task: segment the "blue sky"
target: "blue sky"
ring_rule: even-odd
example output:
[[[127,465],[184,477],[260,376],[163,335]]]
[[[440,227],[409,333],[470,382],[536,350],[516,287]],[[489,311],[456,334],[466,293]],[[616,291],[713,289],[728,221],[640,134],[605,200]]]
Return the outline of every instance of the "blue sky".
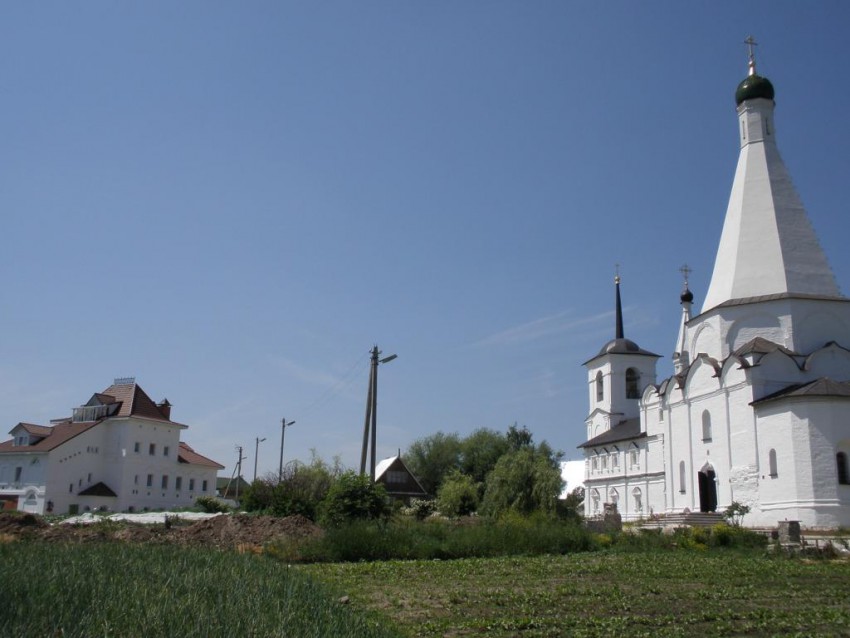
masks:
[[[613,335],[613,264],[621,263],[626,336],[660,355],[659,379],[669,375],[679,316],[680,265],[687,261],[698,308],[708,285],[738,152],[733,90],[746,73],[745,36],[756,36],[759,71],[774,81],[778,144],[844,292],[850,284],[845,184],[850,173],[846,30],[850,6],[840,2],[384,2],[284,2],[4,3],[0,8],[0,200],[4,243],[0,256],[0,415],[7,431],[20,421],[48,423],[122,376],[134,376],[156,401],[166,396],[174,405],[173,418],[190,426],[183,439],[232,470],[237,443],[245,446],[251,477],[255,436],[268,438],[260,447],[259,474],[277,469],[281,416],[297,422],[286,434],[286,460],[340,456],[349,467],[358,465],[371,345],[400,357],[380,370],[378,457],[386,456],[437,430],[468,433],[480,426],[503,430],[516,421],[574,459],[585,434],[586,380],[582,363]]]

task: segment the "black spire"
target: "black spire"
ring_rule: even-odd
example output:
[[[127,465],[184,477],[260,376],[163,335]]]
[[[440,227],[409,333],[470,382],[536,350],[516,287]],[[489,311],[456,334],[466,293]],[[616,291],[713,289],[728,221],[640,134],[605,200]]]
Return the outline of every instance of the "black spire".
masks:
[[[615,339],[623,339],[624,337],[622,310],[620,292],[620,278],[618,274],[615,278],[616,304],[616,330]]]

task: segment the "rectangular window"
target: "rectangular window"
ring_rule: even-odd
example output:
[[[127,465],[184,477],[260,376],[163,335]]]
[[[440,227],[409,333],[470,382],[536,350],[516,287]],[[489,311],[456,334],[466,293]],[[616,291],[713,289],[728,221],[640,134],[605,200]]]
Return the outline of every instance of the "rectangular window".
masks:
[[[208,481],[207,480],[203,480],[202,485],[202,492],[207,492],[208,485]]]
[[[69,485],[69,493],[73,493],[73,483],[72,483],[70,484]]]
[[[149,455],[153,456],[154,454],[155,456],[156,447],[157,446],[153,443],[152,442],[149,446]]]
[[[167,474],[162,476],[161,485],[162,489],[167,489],[168,485],[168,478]]]
[[[175,488],[177,491],[181,490],[182,486],[182,477],[178,476],[175,480]]]
[[[137,475],[135,475],[134,480],[134,484],[137,485],[139,484],[139,476]]]
[[[15,470],[15,477],[14,482],[18,484],[21,480],[22,474],[22,467],[16,467]]]
[[[618,470],[619,468],[619,455],[616,454],[612,455],[611,460],[612,469]]]
[[[190,478],[189,481],[189,490],[190,492],[194,491],[195,487],[195,480],[194,478]]]
[[[147,481],[146,483],[147,487],[152,487],[153,481],[153,474],[148,474],[147,477]]]
[[[141,445],[140,442],[135,442],[134,445],[134,452],[136,453],[140,453],[140,449]]]
[[[608,457],[606,456],[602,456],[601,461],[601,469],[604,471],[608,469]]]
[[[90,483],[92,482],[92,474],[90,473],[88,473],[87,478],[87,482]]]
[[[169,457],[169,446],[164,446],[163,451],[163,455],[167,457],[168,455]]]
[[[592,469],[593,471],[597,471],[599,467],[598,457],[596,456],[595,455],[592,459]]]

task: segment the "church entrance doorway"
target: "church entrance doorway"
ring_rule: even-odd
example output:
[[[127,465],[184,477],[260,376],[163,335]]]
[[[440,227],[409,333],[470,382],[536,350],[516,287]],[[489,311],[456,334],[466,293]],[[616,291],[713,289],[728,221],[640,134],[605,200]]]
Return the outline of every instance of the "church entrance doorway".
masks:
[[[716,475],[712,466],[707,463],[699,472],[698,477],[700,508],[700,512],[712,512],[716,511],[717,503]]]

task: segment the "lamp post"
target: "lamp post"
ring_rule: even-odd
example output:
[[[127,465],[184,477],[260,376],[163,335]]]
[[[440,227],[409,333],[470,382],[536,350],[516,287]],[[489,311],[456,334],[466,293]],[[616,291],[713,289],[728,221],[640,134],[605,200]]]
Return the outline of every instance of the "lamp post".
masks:
[[[398,357],[394,354],[381,359],[379,350],[376,344],[371,351],[371,365],[369,383],[367,394],[367,404],[361,458],[361,475],[365,474],[367,451],[370,441],[370,429],[371,435],[370,476],[373,483],[375,479],[376,457],[377,398],[377,376],[378,364],[388,363]]]
[[[267,438],[261,438],[257,437],[255,440],[255,460],[253,478],[254,483],[257,478],[257,471],[258,451],[259,443],[264,442]]]
[[[281,418],[281,436],[280,457],[279,464],[278,483],[282,482],[283,458],[284,446],[285,434],[286,428],[295,424],[295,421],[287,422],[285,418]]]

